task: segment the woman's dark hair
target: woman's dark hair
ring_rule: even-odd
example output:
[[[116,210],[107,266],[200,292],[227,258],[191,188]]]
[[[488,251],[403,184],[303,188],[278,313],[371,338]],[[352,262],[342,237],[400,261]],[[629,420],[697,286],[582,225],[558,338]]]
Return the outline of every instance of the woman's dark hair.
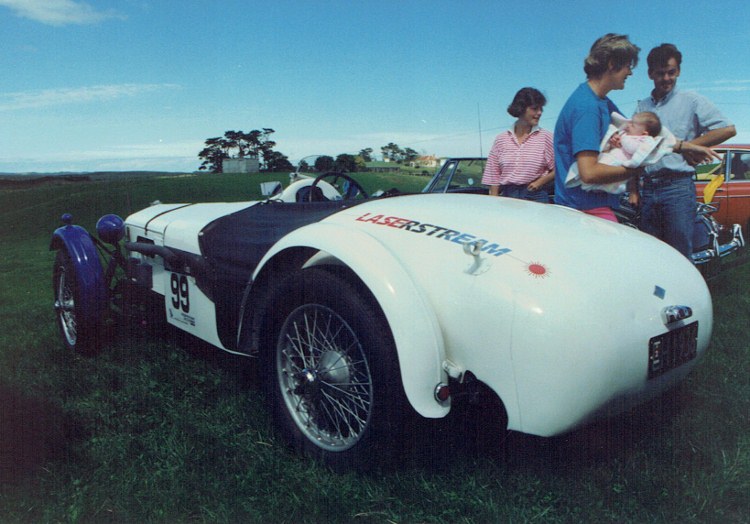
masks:
[[[528,87],[524,87],[517,92],[512,102],[509,106],[507,110],[510,115],[516,118],[518,118],[525,112],[526,108],[533,106],[543,107],[546,103],[546,99],[540,91],[534,88]]]

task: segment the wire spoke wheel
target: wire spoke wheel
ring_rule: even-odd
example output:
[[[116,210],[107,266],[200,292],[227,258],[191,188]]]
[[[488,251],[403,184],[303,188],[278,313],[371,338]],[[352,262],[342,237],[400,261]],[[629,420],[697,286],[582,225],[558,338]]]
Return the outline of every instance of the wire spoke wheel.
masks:
[[[396,349],[387,320],[368,290],[332,269],[314,267],[293,271],[268,291],[271,297],[257,321],[262,330],[261,355],[266,395],[278,432],[294,450],[341,471],[355,469],[364,470],[394,462],[403,450],[404,424],[410,409],[403,390]]]
[[[69,350],[85,354],[94,354],[99,350],[102,339],[103,321],[103,312],[93,296],[82,291],[79,287],[79,278],[82,276],[76,273],[82,269],[77,268],[66,249],[58,249],[55,259],[52,278],[53,303],[57,325],[61,335],[64,346]]]
[[[63,264],[57,265],[55,288],[54,307],[60,327],[61,332],[68,346],[75,347],[77,340],[77,327],[76,322],[73,274],[72,273],[70,264]]]
[[[372,375],[361,343],[351,326],[338,314],[328,307],[317,304],[305,304],[292,311],[282,326],[277,347],[277,364],[278,382],[283,400],[292,419],[302,433],[317,446],[329,451],[342,451],[350,448],[358,442],[370,423],[373,403],[373,390]]]

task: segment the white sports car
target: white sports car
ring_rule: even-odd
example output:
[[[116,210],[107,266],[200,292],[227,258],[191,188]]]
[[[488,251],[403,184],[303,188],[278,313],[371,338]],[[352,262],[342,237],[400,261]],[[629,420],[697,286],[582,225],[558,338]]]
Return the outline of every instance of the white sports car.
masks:
[[[612,415],[655,396],[685,377],[706,351],[712,330],[712,303],[704,279],[687,259],[665,244],[639,231],[562,207],[470,194],[417,194],[368,197],[354,179],[342,173],[326,173],[316,178],[299,178],[262,201],[235,203],[157,203],[123,219],[107,214],[97,224],[98,239],[73,223],[69,215],[52,237],[51,248],[57,250],[53,280],[57,318],[64,343],[70,349],[87,351],[98,347],[105,313],[143,288],[158,296],[169,323],[227,352],[261,359],[266,395],[280,432],[302,452],[335,466],[366,467],[375,457],[388,458],[402,448],[405,418],[416,415],[429,418],[445,417],[463,393],[481,391],[494,397],[495,413],[509,429],[547,437],[564,433],[599,416]]]

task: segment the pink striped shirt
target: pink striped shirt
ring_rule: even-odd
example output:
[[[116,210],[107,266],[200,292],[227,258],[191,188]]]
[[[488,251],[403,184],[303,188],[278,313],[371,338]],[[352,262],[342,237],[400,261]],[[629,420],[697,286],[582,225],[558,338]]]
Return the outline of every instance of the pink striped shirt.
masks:
[[[554,168],[553,137],[552,132],[536,127],[522,144],[519,143],[512,129],[499,134],[496,138],[489,154],[482,179],[482,185],[525,185],[530,183]]]

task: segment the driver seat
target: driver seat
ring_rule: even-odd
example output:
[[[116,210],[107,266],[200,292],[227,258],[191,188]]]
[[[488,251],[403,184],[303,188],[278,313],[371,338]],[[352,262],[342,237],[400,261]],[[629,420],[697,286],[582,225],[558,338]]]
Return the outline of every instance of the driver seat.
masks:
[[[296,202],[314,202],[329,201],[329,199],[324,195],[322,190],[317,186],[313,187],[311,186],[307,186],[299,189],[296,193],[295,198]]]

